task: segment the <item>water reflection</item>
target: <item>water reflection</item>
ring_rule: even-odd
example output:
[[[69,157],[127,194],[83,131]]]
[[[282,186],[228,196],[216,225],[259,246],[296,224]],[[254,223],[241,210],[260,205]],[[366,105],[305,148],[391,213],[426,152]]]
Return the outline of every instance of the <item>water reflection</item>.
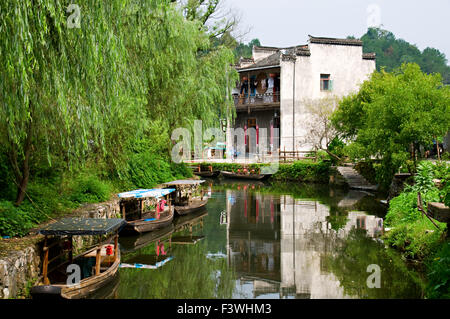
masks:
[[[144,262],[159,260],[155,253],[155,243],[164,242],[167,250],[174,259],[159,270],[120,269],[120,282],[114,296],[120,298],[413,298],[422,297],[422,282],[419,273],[407,268],[396,252],[384,249],[378,238],[383,231],[384,206],[378,204],[373,194],[356,191],[348,191],[321,186],[292,184],[268,185],[260,182],[214,183],[210,182],[205,185],[210,198],[206,210],[175,219],[171,227],[151,236],[131,239],[131,249],[126,250],[126,239],[122,239],[123,261]],[[366,287],[367,267],[371,264],[379,264],[382,270],[382,289],[370,289]]]
[[[245,187],[233,185],[232,189],[225,190],[227,200],[226,204],[229,223],[227,230],[228,236],[228,254],[230,265],[236,269],[238,280],[234,296],[238,298],[362,298],[369,297],[353,292],[349,293],[334,273],[327,267],[338,249],[346,241],[349,234],[355,230],[363,230],[364,238],[376,238],[383,233],[383,218],[358,210],[363,200],[365,205],[375,207],[377,204],[372,194],[358,191],[351,191],[345,194],[330,189],[328,198],[324,201],[309,199],[296,199],[290,195],[272,195],[268,189],[254,191],[254,187]],[[367,279],[366,267],[380,260],[367,260],[367,256],[353,256],[364,261],[359,269],[354,269]],[[413,292],[417,298],[421,296],[420,284],[411,279],[411,285],[403,288],[408,289],[408,296]],[[385,249],[374,240],[362,242],[372,247],[381,257]],[[388,288],[394,285],[384,280],[383,298],[389,298],[391,294]],[[404,280],[402,271],[393,272],[398,276],[393,280]],[[350,277],[356,274],[349,272],[343,275]],[[379,206],[375,211],[380,214]]]

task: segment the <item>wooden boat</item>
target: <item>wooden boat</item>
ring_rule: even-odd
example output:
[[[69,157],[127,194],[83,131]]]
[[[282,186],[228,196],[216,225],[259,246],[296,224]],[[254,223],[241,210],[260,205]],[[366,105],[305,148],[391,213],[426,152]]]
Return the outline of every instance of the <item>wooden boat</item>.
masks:
[[[172,187],[176,189],[176,195],[174,201],[175,211],[177,215],[186,215],[201,209],[205,207],[208,201],[207,197],[204,197],[203,190],[201,190],[199,196],[192,195],[196,192],[196,188],[201,184],[204,183],[204,180],[178,180],[163,184],[167,187]]]
[[[120,272],[117,272],[113,278],[108,283],[97,290],[92,294],[88,296],[88,299],[104,300],[105,299],[118,299],[118,291],[120,280]]]
[[[203,201],[200,197],[196,197],[196,198],[191,199],[189,203],[187,201],[184,206],[178,205],[175,206],[175,210],[178,215],[185,215],[193,212],[203,208],[205,207],[208,201],[207,199],[203,199]]]
[[[225,171],[221,171],[221,175],[226,178],[235,179],[257,180],[265,180],[271,177],[271,174],[241,174]]]
[[[206,178],[214,178],[219,176],[220,172],[219,170],[213,170],[212,166],[209,166],[207,170],[201,170],[201,165],[197,165],[199,166],[191,167],[193,169],[193,173],[197,176],[203,177]]]
[[[171,203],[171,199],[168,195],[175,191],[175,189],[140,189],[138,190],[118,194],[120,201],[120,207],[123,217],[126,221],[126,225],[123,229],[123,234],[140,233],[138,234],[149,232],[166,227],[171,224],[174,216],[174,208]],[[147,209],[146,205],[152,202],[158,205],[161,198],[166,199],[169,205],[164,207],[164,210],[160,211],[156,208]]]
[[[46,298],[62,298],[67,299],[86,298],[114,279],[120,264],[120,251],[118,247],[118,232],[125,223],[123,219],[65,218],[39,230],[39,233],[45,235],[43,251],[43,267],[42,274],[38,279],[38,284],[31,289],[31,295],[33,299]],[[106,240],[78,256],[73,257],[73,236],[95,236],[112,234]],[[76,271],[70,270],[69,266],[78,265],[80,271],[78,280],[72,281],[72,276]],[[61,258],[68,255],[68,259],[61,262]],[[47,236],[56,236],[51,239]],[[53,264],[59,261],[58,265]]]
[[[203,171],[199,172],[195,171],[193,173],[197,176],[205,178],[215,178],[219,176],[220,172],[221,171],[216,170],[214,171]]]

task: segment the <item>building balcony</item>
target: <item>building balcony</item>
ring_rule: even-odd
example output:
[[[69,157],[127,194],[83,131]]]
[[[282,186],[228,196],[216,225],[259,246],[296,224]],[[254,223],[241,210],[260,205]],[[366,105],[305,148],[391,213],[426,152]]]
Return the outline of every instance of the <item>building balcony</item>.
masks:
[[[254,94],[249,97],[246,95],[234,95],[234,103],[236,107],[236,111],[262,110],[279,109],[280,105],[280,96],[279,91],[275,93]]]

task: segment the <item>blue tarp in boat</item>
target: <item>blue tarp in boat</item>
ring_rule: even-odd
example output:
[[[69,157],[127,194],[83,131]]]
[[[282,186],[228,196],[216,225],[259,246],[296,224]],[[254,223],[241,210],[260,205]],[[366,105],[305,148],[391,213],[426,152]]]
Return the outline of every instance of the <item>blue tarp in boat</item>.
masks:
[[[163,197],[175,191],[175,189],[140,189],[132,191],[117,194],[119,198],[158,198]]]

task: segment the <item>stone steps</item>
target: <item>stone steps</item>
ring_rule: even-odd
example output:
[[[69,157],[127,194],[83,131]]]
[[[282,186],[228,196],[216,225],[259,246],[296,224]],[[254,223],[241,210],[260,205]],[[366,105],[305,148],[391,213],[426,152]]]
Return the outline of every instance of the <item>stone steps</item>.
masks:
[[[369,182],[354,169],[352,167],[346,166],[340,166],[336,168],[342,176],[343,176],[347,183],[352,189],[371,190],[377,190],[377,186],[373,185]]]

